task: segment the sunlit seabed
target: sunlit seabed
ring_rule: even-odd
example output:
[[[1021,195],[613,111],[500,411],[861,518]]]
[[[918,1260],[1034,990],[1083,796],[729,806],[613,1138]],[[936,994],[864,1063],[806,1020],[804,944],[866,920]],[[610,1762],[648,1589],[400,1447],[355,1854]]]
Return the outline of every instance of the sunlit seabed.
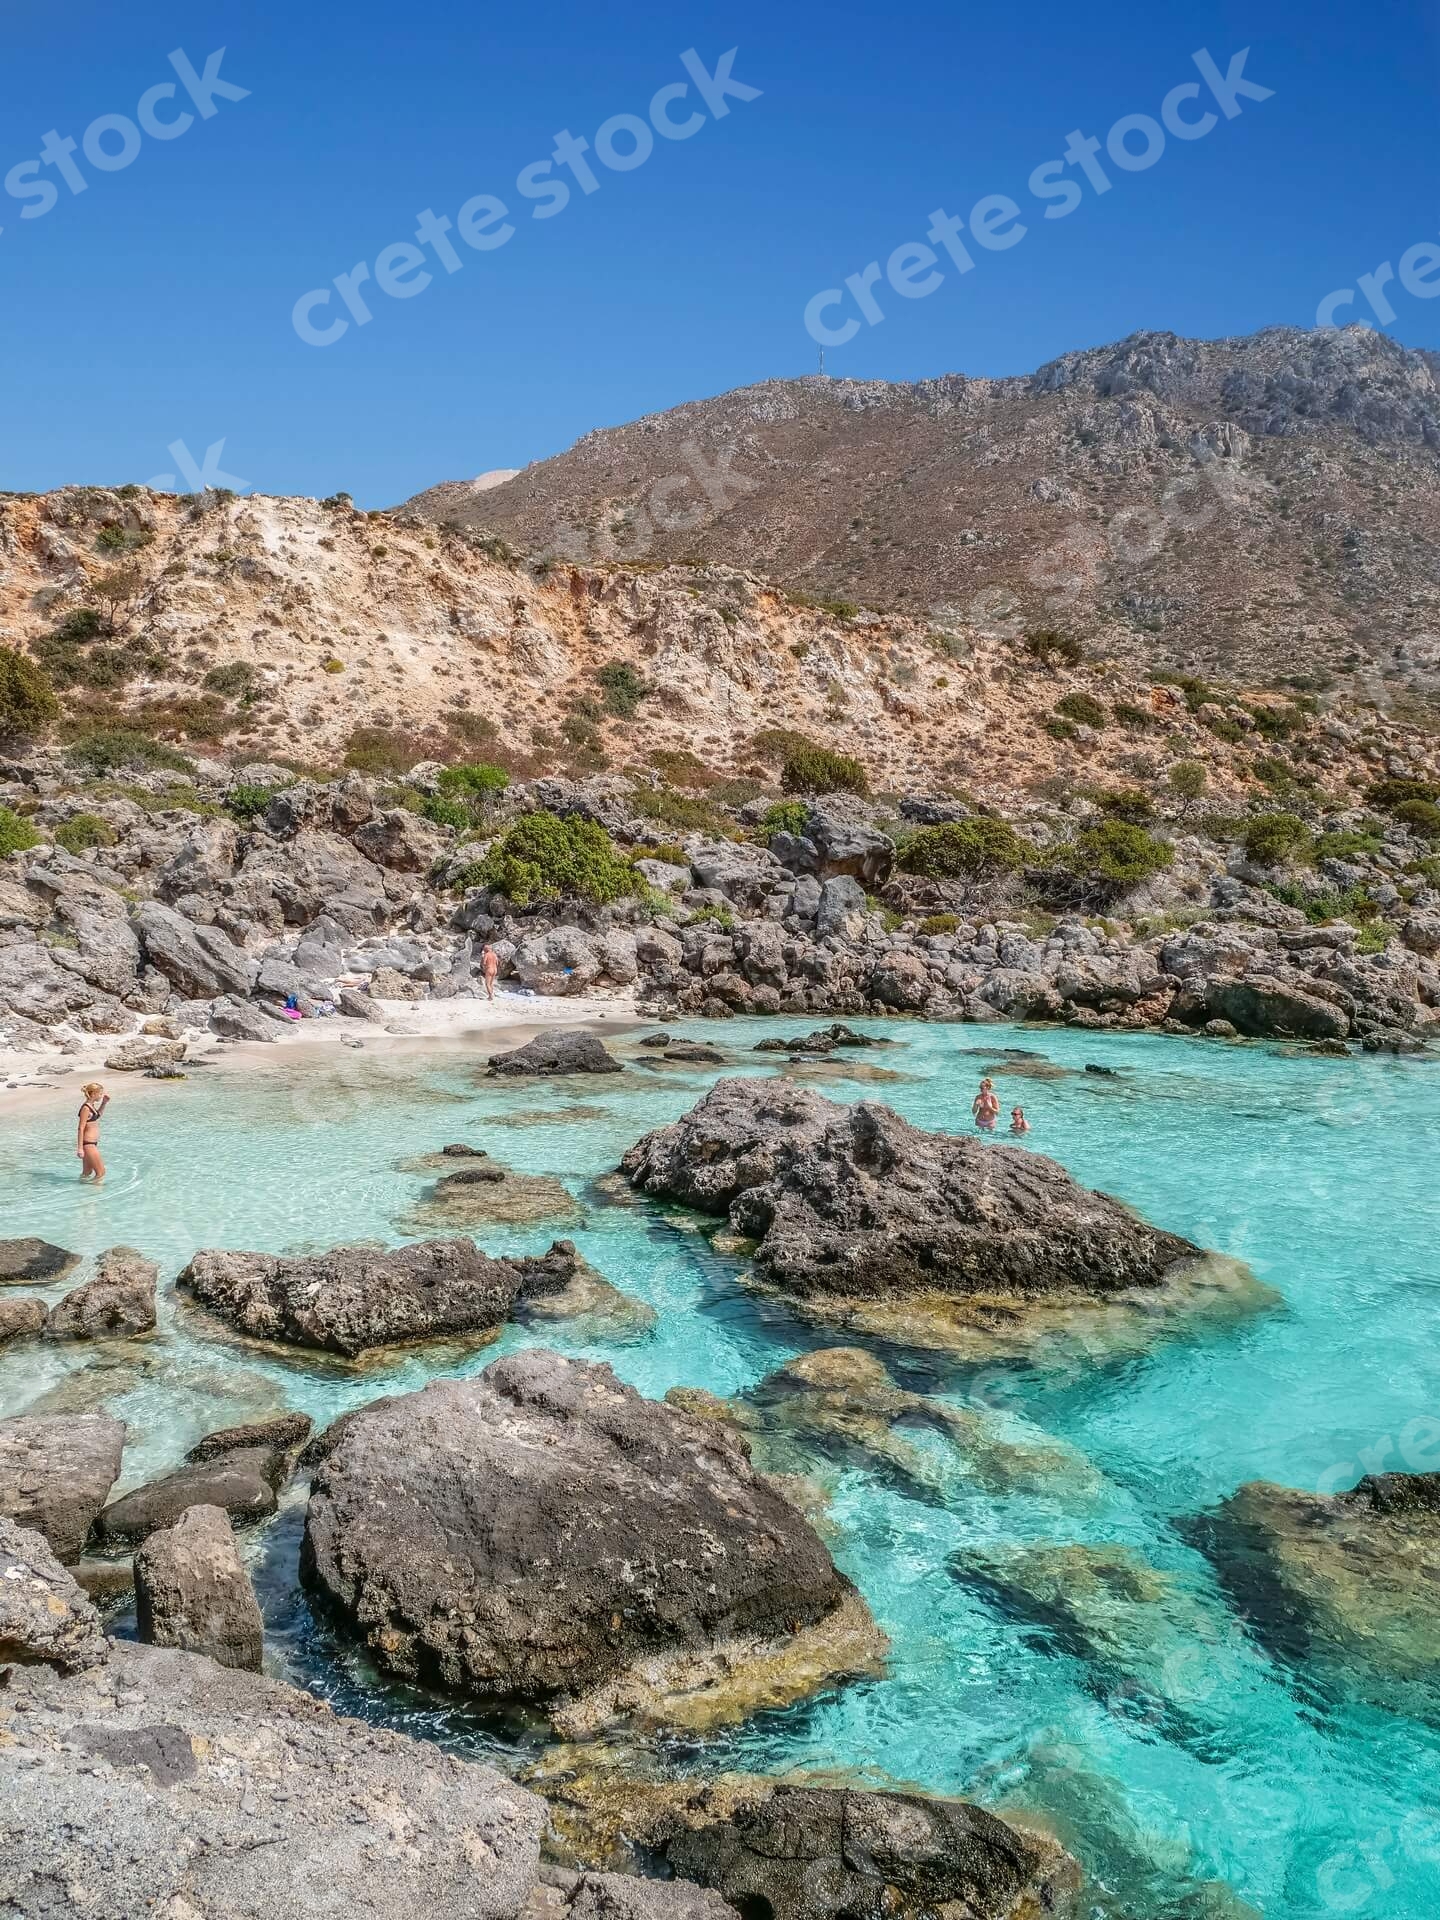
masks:
[[[1350,1485],[1363,1471],[1425,1463],[1397,1450],[1407,1423],[1440,1412],[1435,1155],[1440,1069],[1430,1062],[1346,1061],[1145,1036],[856,1022],[897,1044],[817,1071],[812,1082],[836,1099],[878,1097],[926,1127],[962,1127],[979,1072],[994,1066],[1004,1107],[1022,1102],[1036,1127],[1029,1143],[1167,1227],[1245,1260],[1285,1297],[1284,1308],[1101,1368],[952,1370],[934,1357],[889,1348],[882,1356],[908,1387],[987,1405],[1010,1438],[1064,1441],[1097,1469],[1097,1480],[996,1498],[953,1471],[944,1502],[909,1499],[864,1471],[813,1460],[832,1497],[826,1532],[894,1644],[889,1674],[679,1755],[687,1766],[855,1771],[1040,1813],[1077,1849],[1102,1885],[1096,1915],[1170,1914],[1192,1881],[1222,1880],[1271,1920],[1347,1911],[1393,1920],[1440,1912],[1440,1853],[1431,1821],[1439,1740],[1424,1724],[1346,1704],[1275,1663],[1237,1626],[1209,1570],[1174,1524],[1257,1476],[1303,1487]],[[626,1076],[549,1085],[483,1081],[480,1046],[388,1060],[378,1052],[285,1058],[253,1076],[212,1075],[127,1100],[123,1081],[105,1125],[111,1180],[97,1193],[76,1182],[71,1112],[0,1114],[0,1235],[39,1234],[87,1255],[126,1242],[159,1259],[166,1283],[199,1245],[311,1250],[343,1239],[389,1241],[428,1179],[395,1163],[459,1139],[518,1169],[559,1175],[588,1209],[575,1241],[608,1278],[658,1309],[653,1335],[614,1346],[512,1328],[492,1347],[415,1350],[365,1370],[256,1353],[165,1297],[159,1338],[86,1352],[27,1345],[0,1357],[0,1411],[106,1405],[129,1422],[125,1485],[164,1469],[206,1429],[295,1405],[323,1422],[381,1392],[403,1391],[538,1340],[611,1363],[647,1394],[686,1382],[733,1395],[825,1337],[737,1287],[735,1263],[653,1208],[618,1204],[591,1185],[642,1131],[682,1113],[722,1070],[661,1067],[625,1040]],[[1086,1658],[950,1569],[1043,1544],[1121,1545],[1172,1578],[1176,1601],[1141,1639]],[[276,1665],[339,1704],[479,1752],[534,1745],[535,1732],[480,1723],[453,1706],[379,1684],[293,1591],[301,1502],[252,1546]],[[685,1030],[722,1046],[744,1072],[776,1072],[782,1063],[747,1049],[777,1022],[737,1021]],[[544,1227],[483,1234],[492,1251],[544,1247]],[[1009,1047],[1071,1070],[1058,1076],[1003,1070]],[[880,1086],[842,1077],[851,1063],[900,1073]],[[946,1442],[914,1434],[942,1468]]]

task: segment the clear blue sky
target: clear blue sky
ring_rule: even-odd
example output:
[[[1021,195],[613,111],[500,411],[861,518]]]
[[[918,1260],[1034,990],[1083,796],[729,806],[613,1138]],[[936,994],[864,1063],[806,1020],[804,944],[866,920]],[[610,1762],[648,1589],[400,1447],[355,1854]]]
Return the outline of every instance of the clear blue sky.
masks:
[[[1207,337],[1313,320],[1321,296],[1440,233],[1437,9],[1409,0],[1363,8],[1328,0],[1161,6],[1130,0],[979,8],[791,0],[492,8],[440,0],[225,6],[202,0],[75,0],[66,8],[9,9],[0,89],[0,181],[55,132],[79,140],[98,115],[129,116],[181,47],[198,70],[223,45],[222,79],[250,90],[169,141],[143,136],[132,164],[108,173],[75,156],[88,190],[74,195],[53,164],[23,177],[55,182],[58,201],[38,218],[0,191],[0,345],[6,377],[0,488],[149,479],[176,466],[166,447],[182,439],[195,454],[224,437],[223,469],[268,492],[352,491],[362,505],[389,504],[432,482],[545,457],[590,429],[767,377],[814,371],[816,351],[801,318],[810,296],[924,235],[933,209],[964,214],[987,193],[1021,203],[1027,237],[918,300],[883,293],[886,318],[829,353],[830,372],[890,378],[1023,372],[1063,351],[1154,326]],[[1220,62],[1249,45],[1248,76],[1275,91],[1192,143],[1172,139],[1159,161],[1051,223],[1025,184],[1076,128],[1101,137],[1124,114],[1156,113],[1203,46]],[[549,155],[562,128],[588,139],[615,113],[645,113],[656,88],[687,79],[679,55],[693,46],[708,66],[736,46],[735,76],[763,92],[623,173],[596,167],[602,186],[545,221],[514,190],[520,169]],[[498,251],[457,246],[464,265],[407,300],[367,290],[374,318],[323,349],[301,343],[290,318],[297,298],[412,234],[423,208],[455,219],[466,200],[491,192],[507,202],[516,232]],[[1392,288],[1397,338],[1440,347],[1440,305]],[[190,105],[183,92],[151,102],[161,123]]]

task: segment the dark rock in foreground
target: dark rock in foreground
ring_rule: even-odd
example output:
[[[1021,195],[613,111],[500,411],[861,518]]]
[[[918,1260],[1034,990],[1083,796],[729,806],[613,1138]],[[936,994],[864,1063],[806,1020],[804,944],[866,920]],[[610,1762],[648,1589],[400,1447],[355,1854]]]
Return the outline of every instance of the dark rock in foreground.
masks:
[[[70,1563],[78,1559],[94,1521],[119,1473],[126,1429],[122,1422],[102,1415],[23,1416],[0,1421],[0,1514],[44,1535],[60,1561]]]
[[[603,1367],[534,1349],[497,1361],[474,1380],[441,1382],[349,1415],[313,1483],[302,1562],[308,1576],[350,1615],[378,1659],[399,1675],[451,1687],[491,1702],[538,1705],[571,1736],[628,1716],[650,1724],[710,1725],[803,1696],[838,1676],[873,1668],[884,1642],[807,1522],[751,1467],[743,1440],[723,1428],[645,1399]]]
[[[1016,1916],[1073,1912],[1079,1877],[1073,1864],[1054,1843],[1026,1836],[976,1805],[908,1793],[781,1787],[719,1819],[687,1827],[668,1841],[665,1855],[676,1871],[722,1893],[741,1913],[773,1915],[775,1920],[903,1920],[945,1914],[976,1920],[1016,1920]]]
[[[367,1246],[341,1246],[317,1256],[293,1257],[247,1252],[199,1251],[176,1283],[247,1336],[355,1356],[372,1349],[426,1338],[491,1332],[506,1322],[516,1301],[533,1289],[565,1284],[571,1260],[560,1242],[541,1259],[494,1260],[465,1238],[447,1238],[420,1242],[389,1251]]]
[[[254,1592],[237,1550],[229,1518],[216,1506],[198,1505],[187,1508],[172,1526],[150,1533],[134,1558],[138,1637],[147,1643],[202,1653],[224,1666],[260,1670],[263,1648],[263,1624]]]
[[[727,1211],[735,1229],[756,1241],[759,1276],[788,1293],[869,1296],[908,1292],[1041,1294],[1076,1288],[1096,1295],[1160,1283],[1178,1262],[1198,1258],[1201,1250],[1179,1237],[1151,1228],[1109,1197],[1080,1187],[1059,1165],[1031,1152],[966,1137],[923,1132],[880,1104],[837,1105],[813,1093],[767,1082],[722,1080],[686,1117],[643,1138],[624,1158],[623,1169],[638,1188],[713,1212]]]
[[[79,1256],[37,1237],[32,1236],[0,1240],[0,1285],[15,1284],[43,1284],[63,1278],[79,1264]]]
[[[1216,1565],[1239,1610],[1257,1637],[1315,1678],[1322,1677],[1351,1697],[1434,1723],[1440,1720],[1440,1472],[1368,1476],[1347,1492],[1327,1497],[1264,1482],[1247,1483],[1188,1529]]]
[[[130,1247],[117,1246],[100,1255],[95,1277],[68,1292],[50,1311],[44,1328],[47,1339],[85,1339],[129,1336],[152,1329],[156,1324],[155,1293],[159,1270],[157,1265]]]
[[[70,1573],[56,1559],[43,1535],[0,1517],[0,1668],[9,1663],[45,1662],[68,1674],[94,1666],[105,1660],[107,1648],[95,1609]]]
[[[0,1701],[0,1911],[104,1920],[132,1920],[144,1914],[247,1920],[263,1915],[339,1914],[362,1920],[518,1920],[535,1891],[544,1804],[488,1767],[449,1756],[433,1745],[339,1717],[310,1695],[189,1653],[116,1643],[106,1664],[70,1680],[41,1667],[18,1670]]]
[[[614,1059],[592,1031],[581,1029],[542,1034],[520,1048],[490,1057],[487,1069],[489,1076],[534,1075],[565,1075],[583,1073],[614,1073],[623,1071],[622,1063]]]

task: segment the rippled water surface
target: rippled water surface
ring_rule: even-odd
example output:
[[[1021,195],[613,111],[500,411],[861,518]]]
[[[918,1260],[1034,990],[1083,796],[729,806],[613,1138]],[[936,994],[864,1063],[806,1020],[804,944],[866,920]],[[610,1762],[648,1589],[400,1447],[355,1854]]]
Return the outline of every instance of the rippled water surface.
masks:
[[[796,1073],[837,1099],[879,1098],[926,1127],[961,1127],[980,1071],[992,1066],[1005,1107],[1022,1102],[1035,1125],[1029,1144],[1173,1230],[1244,1259],[1284,1297],[1276,1310],[1105,1363],[954,1368],[935,1356],[891,1348],[881,1355],[904,1385],[982,1410],[998,1438],[1061,1446],[1054,1480],[999,1494],[938,1434],[913,1434],[929,1493],[814,1453],[806,1469],[829,1489],[831,1546],[894,1642],[889,1674],[675,1757],[689,1767],[854,1770],[1043,1814],[1092,1869],[1096,1916],[1264,1916],[1271,1920],[1360,1912],[1370,1920],[1414,1920],[1440,1912],[1439,1739],[1430,1725],[1363,1706],[1276,1661],[1238,1625],[1206,1562],[1187,1544],[1186,1521],[1249,1479],[1343,1488],[1369,1470],[1440,1465],[1417,1449],[1410,1423],[1440,1412],[1440,1206],[1435,1179],[1440,1067],[1424,1062],[1341,1061],[1154,1037],[860,1022],[896,1044]],[[657,1066],[629,1037],[616,1042],[630,1072],[554,1086],[483,1081],[480,1044],[431,1054],[278,1055],[266,1070],[137,1089],[122,1081],[104,1127],[111,1181],[97,1193],[75,1181],[72,1109],[0,1113],[0,1236],[36,1233],[85,1253],[129,1242],[160,1261],[167,1285],[160,1334],[145,1343],[63,1351],[28,1345],[0,1357],[0,1412],[106,1405],[130,1423],[126,1484],[167,1467],[205,1430],[293,1405],[325,1421],[347,1407],[538,1341],[611,1363],[649,1395],[685,1382],[733,1395],[825,1337],[739,1286],[736,1263],[661,1209],[616,1204],[592,1183],[641,1132],[686,1110],[720,1071]],[[654,1332],[623,1344],[585,1343],[574,1330],[508,1330],[497,1347],[415,1350],[367,1371],[257,1354],[176,1305],[167,1283],[196,1246],[305,1250],[347,1239],[399,1240],[427,1177],[396,1163],[454,1140],[472,1141],[512,1168],[560,1175],[587,1213],[572,1237],[611,1281],[659,1310]],[[343,1704],[476,1749],[528,1738],[376,1683],[293,1593],[299,1495],[253,1548],[277,1665]],[[991,1576],[1025,1552],[1065,1588],[1092,1562],[1073,1548],[1118,1548],[1157,1574],[1158,1604],[1092,1606],[1085,1635],[1062,1632]],[[774,1023],[736,1021],[695,1030],[748,1072],[777,1072],[775,1057],[747,1051]],[[493,1251],[545,1246],[545,1226],[481,1233]]]

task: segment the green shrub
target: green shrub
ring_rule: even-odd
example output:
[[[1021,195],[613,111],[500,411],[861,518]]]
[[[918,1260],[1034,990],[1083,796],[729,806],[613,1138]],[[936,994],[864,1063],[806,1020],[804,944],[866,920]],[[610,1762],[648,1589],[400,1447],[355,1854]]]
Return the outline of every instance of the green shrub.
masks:
[[[1069,720],[1052,716],[1044,721],[1044,731],[1053,738],[1064,741],[1072,741],[1079,738],[1079,728]]]
[[[575,817],[562,818],[546,811],[522,815],[480,861],[470,864],[457,879],[458,887],[481,886],[503,893],[517,908],[560,897],[577,897],[602,905],[641,890],[639,876],[618,853],[606,831],[597,824]]]
[[[57,633],[42,639],[35,646],[36,662],[57,689],[82,687],[92,692],[113,691],[125,685],[144,665],[143,659],[129,647],[85,646],[63,641]]]
[[[633,719],[650,690],[645,681],[635,668],[626,662],[612,661],[601,666],[596,673],[596,680],[603,692],[605,711],[616,718]]]
[[[189,774],[195,771],[193,762],[175,749],[137,730],[120,727],[101,727],[82,734],[66,749],[66,760],[95,779],[124,770],[168,770]]]
[[[676,843],[664,843],[658,846],[638,847],[632,853],[631,860],[650,859],[682,867],[688,866],[688,858],[682,846]]]
[[[782,790],[788,793],[818,795],[840,791],[863,795],[870,791],[866,768],[858,759],[809,743],[792,749],[785,757],[781,777]]]
[[[1396,929],[1381,918],[1367,921],[1358,931],[1356,946],[1357,953],[1366,955],[1384,952]]]
[[[1028,631],[1021,642],[1026,653],[1043,665],[1077,667],[1084,659],[1084,647],[1075,637],[1050,629]]]
[[[1156,684],[1172,686],[1180,693],[1189,712],[1195,715],[1204,706],[1213,702],[1215,693],[1208,683],[1200,677],[1178,674],[1162,674],[1156,676]]]
[[[27,656],[12,648],[0,647],[0,737],[14,736],[27,737],[41,733],[58,716],[59,707],[52,684],[42,668]]]
[[[427,796],[421,800],[418,811],[426,819],[434,824],[460,832],[468,831],[475,823],[472,808],[463,801],[439,794]]]
[[[438,777],[438,788],[442,794],[453,796],[462,794],[483,797],[492,796],[506,790],[509,785],[509,775],[503,768],[489,763],[478,762],[448,765]]]
[[[1139,789],[1098,790],[1093,797],[1096,805],[1106,817],[1146,826],[1155,816],[1155,806],[1148,794]]]
[[[926,937],[954,933],[960,924],[959,915],[943,912],[931,915],[921,920],[917,928],[917,936]]]
[[[80,645],[93,639],[105,630],[105,624],[98,610],[90,605],[70,611],[54,630],[53,639],[65,645]]]
[[[565,742],[575,749],[599,753],[603,746],[602,737],[593,723],[577,712],[572,712],[565,717],[560,726],[560,733]]]
[[[55,829],[53,836],[55,843],[71,854],[77,855],[86,850],[114,844],[117,835],[102,818],[92,813],[82,812],[72,816]]]
[[[8,807],[0,804],[0,859],[16,852],[29,850],[39,844],[39,836],[31,823]]]
[[[802,835],[809,813],[809,807],[804,801],[783,801],[772,805],[766,812],[760,824],[760,832],[767,839],[774,834],[782,832],[797,836]]]
[[[1287,741],[1308,729],[1308,718],[1301,709],[1293,705],[1280,707],[1262,703],[1254,703],[1246,707],[1253,721],[1256,732],[1266,739],[1275,742]]]
[[[1155,731],[1160,724],[1158,717],[1150,710],[1126,701],[1115,701],[1112,709],[1114,720],[1131,732]]]
[[[1440,802],[1440,788],[1426,781],[1408,778],[1392,778],[1374,784],[1367,791],[1365,798],[1369,805],[1390,811],[1408,802],[1417,801]]]
[[[426,741],[394,729],[367,726],[354,729],[348,737],[343,765],[376,776],[398,776],[432,755]]]
[[[1440,839],[1440,805],[1426,799],[1410,799],[1399,803],[1393,810],[1395,820],[1422,836],[1431,839]]]
[[[1207,769],[1199,762],[1192,760],[1179,760],[1172,765],[1167,776],[1167,783],[1172,793],[1182,800],[1198,800],[1204,793],[1208,783]]]
[[[499,731],[494,720],[465,708],[455,708],[446,715],[445,725],[449,733],[456,739],[473,748],[489,745],[497,739]]]
[[[255,670],[248,662],[233,661],[211,668],[204,676],[202,684],[205,689],[225,697],[241,697],[250,691],[255,679]]]
[[[929,878],[987,879],[1018,871],[1032,856],[1032,850],[1005,821],[978,815],[972,819],[920,829],[908,843],[898,861],[903,871]]]
[[[1060,718],[1095,729],[1102,729],[1107,723],[1109,715],[1103,704],[1090,695],[1076,691],[1067,694],[1055,703],[1054,712]]]
[[[1368,855],[1379,851],[1382,845],[1380,834],[1353,829],[1329,831],[1321,835],[1315,843],[1316,858],[1352,859],[1358,855]]]
[[[688,924],[714,924],[726,932],[733,932],[736,924],[733,912],[729,907],[716,904],[708,904],[692,911],[688,919]]]
[[[226,792],[223,803],[225,810],[238,820],[244,822],[251,822],[267,810],[277,790],[269,786],[256,784],[236,784]]]
[[[1248,824],[1244,836],[1244,847],[1247,858],[1262,865],[1275,866],[1309,859],[1314,851],[1311,834],[1304,821],[1292,812],[1280,811],[1255,816]]]
[[[1083,830],[1052,856],[1052,864],[1076,876],[1093,888],[1108,890],[1132,887],[1169,866],[1174,858],[1173,846],[1149,834],[1142,826],[1123,819],[1108,819],[1097,825]]]
[[[1202,716],[1202,723],[1216,737],[1229,744],[1237,744],[1245,738],[1245,730],[1229,716],[1217,709]]]
[[[336,675],[345,672],[345,663],[337,657],[332,655],[327,657],[321,662],[322,670],[329,675]]]

